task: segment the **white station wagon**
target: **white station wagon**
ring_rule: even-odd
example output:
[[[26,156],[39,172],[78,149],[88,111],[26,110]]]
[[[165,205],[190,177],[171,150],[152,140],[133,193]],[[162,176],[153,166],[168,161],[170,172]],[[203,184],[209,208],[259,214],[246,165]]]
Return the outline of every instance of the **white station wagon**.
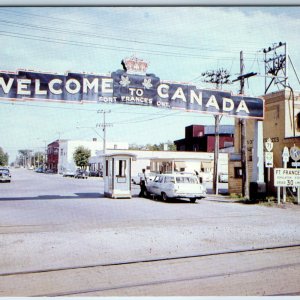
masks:
[[[161,174],[156,176],[153,181],[146,183],[147,191],[148,195],[153,195],[161,197],[165,201],[171,198],[189,198],[192,203],[196,202],[197,199],[206,198],[206,188],[200,183],[196,175],[191,174],[175,173],[171,174]]]

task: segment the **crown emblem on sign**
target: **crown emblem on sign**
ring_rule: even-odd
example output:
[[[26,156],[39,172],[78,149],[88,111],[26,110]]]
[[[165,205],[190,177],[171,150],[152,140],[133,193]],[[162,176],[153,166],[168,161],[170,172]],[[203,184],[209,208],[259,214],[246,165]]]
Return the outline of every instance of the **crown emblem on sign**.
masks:
[[[145,61],[134,56],[129,57],[131,58],[125,58],[122,60],[122,64],[125,71],[130,74],[146,74],[146,73],[149,63]]]

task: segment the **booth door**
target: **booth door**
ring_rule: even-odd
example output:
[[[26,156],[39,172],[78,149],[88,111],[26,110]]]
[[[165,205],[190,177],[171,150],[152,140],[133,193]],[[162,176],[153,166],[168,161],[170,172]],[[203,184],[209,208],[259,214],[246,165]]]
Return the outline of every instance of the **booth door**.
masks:
[[[116,158],[118,159],[114,159],[115,169],[114,167],[115,172],[115,176],[113,176],[114,184],[114,190],[118,190],[121,194],[123,192],[125,193],[129,191],[130,191],[131,187],[130,182],[130,159],[126,158]]]

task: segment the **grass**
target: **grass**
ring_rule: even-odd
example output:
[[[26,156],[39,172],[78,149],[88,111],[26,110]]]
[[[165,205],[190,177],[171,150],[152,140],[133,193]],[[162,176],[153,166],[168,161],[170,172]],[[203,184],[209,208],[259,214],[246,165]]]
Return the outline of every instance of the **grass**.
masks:
[[[268,207],[272,207],[281,206],[281,207],[285,205],[285,203],[282,203],[282,199],[281,197],[281,202],[278,206],[277,199],[277,198],[273,196],[268,196],[264,199],[251,200],[247,198],[244,197],[240,194],[232,193],[234,194],[230,194],[230,198],[235,200],[236,203],[249,204],[255,204]],[[291,196],[287,196],[286,199],[286,204],[297,204],[297,199]]]

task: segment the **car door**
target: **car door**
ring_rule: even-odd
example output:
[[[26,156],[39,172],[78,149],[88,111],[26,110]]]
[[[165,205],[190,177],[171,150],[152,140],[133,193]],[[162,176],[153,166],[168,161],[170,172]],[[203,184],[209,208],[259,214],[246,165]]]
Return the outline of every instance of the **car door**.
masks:
[[[159,175],[157,176],[156,176],[152,182],[150,182],[147,189],[149,193],[157,195],[158,195],[162,194],[160,192],[160,183],[163,177],[164,176]]]

